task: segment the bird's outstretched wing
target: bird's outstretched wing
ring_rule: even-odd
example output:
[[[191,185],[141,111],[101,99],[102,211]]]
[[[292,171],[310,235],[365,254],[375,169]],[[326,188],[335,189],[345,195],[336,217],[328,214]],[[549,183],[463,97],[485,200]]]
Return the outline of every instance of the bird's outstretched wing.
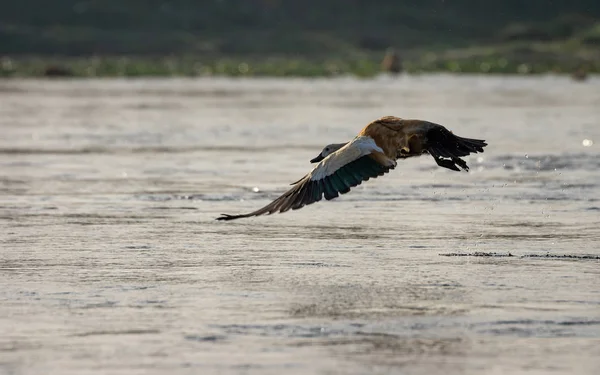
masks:
[[[250,213],[237,215],[222,214],[217,220],[231,220],[279,212],[283,213],[291,209],[295,210],[319,201],[324,197],[328,201],[348,192],[354,187],[369,179],[384,175],[396,166],[396,162],[386,157],[372,139],[368,137],[358,137],[345,146],[325,158],[308,174],[294,184],[292,188],[266,206]]]
[[[467,164],[461,157],[466,156],[472,153],[484,152],[483,148],[488,144],[483,140],[459,137],[455,135],[444,127],[439,125],[427,131],[427,140],[424,146],[425,150],[431,155],[439,166],[457,171],[464,170],[468,172],[469,168]]]

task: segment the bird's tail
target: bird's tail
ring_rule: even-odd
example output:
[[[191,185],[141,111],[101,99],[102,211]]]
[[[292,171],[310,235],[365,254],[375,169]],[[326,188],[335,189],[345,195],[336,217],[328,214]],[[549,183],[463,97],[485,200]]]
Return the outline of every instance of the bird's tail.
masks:
[[[427,150],[434,158],[439,166],[453,170],[460,171],[459,167],[466,171],[470,170],[467,164],[461,157],[473,153],[484,152],[483,148],[488,144],[483,140],[473,139],[460,137],[455,135],[451,132],[444,128],[434,128],[427,135],[428,140],[427,145]]]

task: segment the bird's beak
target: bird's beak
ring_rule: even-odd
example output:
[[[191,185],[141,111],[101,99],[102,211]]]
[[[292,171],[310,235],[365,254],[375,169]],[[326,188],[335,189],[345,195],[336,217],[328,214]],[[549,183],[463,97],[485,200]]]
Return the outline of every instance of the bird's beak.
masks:
[[[319,162],[324,159],[324,158],[321,153],[319,155],[311,160],[310,161],[311,163],[315,163]]]

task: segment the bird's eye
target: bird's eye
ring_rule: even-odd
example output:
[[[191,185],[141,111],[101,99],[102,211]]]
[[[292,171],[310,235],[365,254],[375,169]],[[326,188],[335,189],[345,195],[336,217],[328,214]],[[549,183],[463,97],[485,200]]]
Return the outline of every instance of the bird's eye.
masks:
[[[325,149],[325,152],[329,152],[329,148],[327,146]]]

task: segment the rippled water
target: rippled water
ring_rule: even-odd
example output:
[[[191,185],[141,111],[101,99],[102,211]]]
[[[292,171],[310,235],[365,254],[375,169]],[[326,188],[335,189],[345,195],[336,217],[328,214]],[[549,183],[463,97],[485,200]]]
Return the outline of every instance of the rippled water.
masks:
[[[600,369],[600,79],[579,83],[560,77],[457,77],[440,75],[368,80],[252,80],[200,79],[196,80],[0,81],[0,353],[0,374],[355,373],[465,374],[476,373],[598,373]],[[343,197],[288,213],[231,222],[214,221],[220,213],[239,213],[262,207],[310,169],[309,161],[326,143],[349,141],[366,122],[384,115],[426,119],[443,124],[461,136],[487,139],[486,153],[468,158],[471,173],[458,173],[438,168],[429,156],[402,161],[392,173],[359,186]]]

